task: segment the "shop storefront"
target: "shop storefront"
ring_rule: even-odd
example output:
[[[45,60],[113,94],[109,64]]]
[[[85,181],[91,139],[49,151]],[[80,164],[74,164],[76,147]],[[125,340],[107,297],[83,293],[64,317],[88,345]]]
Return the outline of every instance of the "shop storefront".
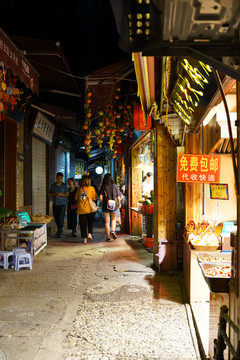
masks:
[[[227,118],[221,112],[220,105],[212,108],[208,120],[204,119],[203,125],[198,133],[186,135],[185,153],[178,156],[178,162],[177,181],[185,182],[185,214],[186,228],[183,247],[184,247],[183,265],[184,275],[184,283],[193,314],[202,347],[203,355],[213,359],[216,345],[214,341],[217,337],[220,311],[222,306],[226,306],[230,313],[234,313],[234,301],[230,301],[230,293],[236,293],[236,280],[232,269],[237,267],[232,254],[234,249],[230,240],[231,234],[237,230],[237,204],[236,181],[234,172],[233,159],[236,159],[236,154],[231,154],[230,138],[227,126]],[[231,124],[232,139],[235,149],[237,144],[237,134],[234,120]],[[228,107],[236,112],[236,97],[233,105],[229,100]],[[236,117],[236,113],[231,113],[232,117]],[[232,317],[233,321],[237,320]]]
[[[236,92],[234,88],[235,80],[218,73],[224,93],[228,98],[232,136],[230,136],[228,123],[225,108],[221,102],[222,98],[218,83],[214,77],[213,68],[199,61],[187,57],[178,59],[176,63],[168,59],[165,63],[168,69],[173,68],[177,69],[175,81],[169,88],[170,70],[165,76],[163,90],[167,99],[166,115],[160,117],[158,108],[154,102],[147,105],[142,100],[142,105],[147,113],[152,114],[155,139],[153,145],[154,171],[154,212],[153,216],[154,228],[154,262],[160,270],[176,269],[181,262],[183,268],[184,284],[193,314],[203,356],[213,359],[214,349],[214,341],[217,337],[220,309],[224,304],[232,321],[238,325],[237,309],[238,267],[237,263],[239,256],[238,250],[233,245],[231,231],[236,231],[237,219],[237,188],[238,180],[236,173],[237,141],[237,128],[235,122],[237,114]],[[216,252],[224,261],[224,280],[206,276],[216,264],[201,265],[202,259],[213,258]],[[174,141],[176,126],[170,127],[169,105],[184,125],[180,140]],[[187,167],[187,156],[194,156],[188,166],[192,171],[181,174],[181,181],[177,171],[178,159],[181,155],[186,157],[181,164],[182,168]],[[185,231],[185,237],[180,236],[185,227],[191,230],[191,225],[195,226],[193,233],[198,236],[196,244],[191,242],[189,236],[190,232]],[[235,349],[237,348],[238,338],[235,332],[229,326],[228,335]],[[134,214],[134,224],[137,235],[141,234],[141,225],[138,214]],[[200,174],[193,173],[198,161],[204,173]],[[148,81],[143,75],[144,81],[139,77],[138,81],[142,83],[143,95]],[[134,194],[135,208],[140,194]],[[135,172],[133,169],[133,183],[137,183]],[[229,97],[235,100],[234,105],[229,102]],[[218,168],[218,178],[213,176]],[[200,250],[208,256],[199,255]],[[136,165],[132,160],[132,170]],[[210,162],[207,169],[207,158]],[[201,242],[206,240],[206,243],[199,242],[199,234]],[[231,276],[228,270],[232,267]],[[218,287],[218,281],[222,286]]]
[[[47,165],[48,167],[47,158],[47,147],[52,146],[55,126],[50,120],[47,116],[39,111],[38,110],[35,114],[34,122],[32,132],[32,198],[32,214],[47,214]]]
[[[144,134],[134,143],[130,149],[131,153],[131,170],[130,179],[132,179],[129,187],[130,195],[130,228],[131,234],[141,236],[145,245],[150,244],[153,246],[153,230],[154,196],[154,162],[152,150],[152,131],[149,131]]]
[[[34,93],[38,93],[39,89],[39,83],[38,74],[28,61],[17,48],[4,32],[0,29],[0,69],[1,85],[0,96],[0,119],[1,144],[0,155],[2,166],[0,172],[0,187],[2,195],[0,198],[1,204],[11,209],[16,210],[24,205],[24,181],[24,128],[23,121],[25,109],[31,98]]]

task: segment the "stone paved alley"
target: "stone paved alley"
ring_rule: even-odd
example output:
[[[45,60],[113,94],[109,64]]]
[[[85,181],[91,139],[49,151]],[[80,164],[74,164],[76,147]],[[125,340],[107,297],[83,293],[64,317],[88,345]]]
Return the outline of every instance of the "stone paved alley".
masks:
[[[1,319],[0,332],[0,359],[19,360],[159,360],[191,360],[200,359],[189,305],[185,304],[181,283],[181,273],[176,272],[165,274],[156,273],[152,268],[152,254],[145,249],[137,237],[120,234],[115,242],[105,242],[103,224],[95,227],[94,241],[85,245],[81,243],[79,238],[73,239],[66,230],[60,240],[52,236],[48,236],[48,246],[34,258],[33,270],[21,269],[18,273],[12,269],[6,270],[0,269],[0,315]]]

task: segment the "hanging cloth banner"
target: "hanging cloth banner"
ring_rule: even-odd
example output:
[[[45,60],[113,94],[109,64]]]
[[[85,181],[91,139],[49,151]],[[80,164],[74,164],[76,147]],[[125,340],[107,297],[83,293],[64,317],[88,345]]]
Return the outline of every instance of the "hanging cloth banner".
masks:
[[[206,155],[184,154],[178,154],[177,171],[177,182],[194,183],[220,183],[220,155]]]
[[[20,80],[25,83],[26,87],[31,89],[33,93],[39,93],[39,76],[37,72],[10,39],[4,32],[0,27],[0,59],[4,64],[4,68],[10,68],[15,76],[19,76]]]

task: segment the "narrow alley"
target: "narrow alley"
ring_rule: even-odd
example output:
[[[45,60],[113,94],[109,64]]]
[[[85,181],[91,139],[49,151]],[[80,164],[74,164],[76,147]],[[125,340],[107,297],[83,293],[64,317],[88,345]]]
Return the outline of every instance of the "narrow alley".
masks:
[[[113,242],[105,242],[104,224],[100,223],[95,226],[93,241],[86,244],[80,243],[79,235],[75,240],[66,229],[60,240],[52,235],[48,237],[48,246],[34,258],[33,270],[25,269],[18,271],[1,269],[0,294],[0,314],[1,318],[0,337],[0,359],[17,360],[158,360],[183,360],[200,359],[189,305],[185,303],[180,271],[164,274],[156,273],[152,267],[152,254],[145,249],[137,237],[123,234],[118,234],[118,239]]]

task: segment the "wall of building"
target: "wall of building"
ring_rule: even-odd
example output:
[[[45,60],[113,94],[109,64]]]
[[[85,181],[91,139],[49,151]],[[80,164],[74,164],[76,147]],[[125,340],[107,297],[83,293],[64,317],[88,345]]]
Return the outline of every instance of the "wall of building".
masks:
[[[229,200],[219,200],[210,198],[210,188],[209,184],[204,184],[204,194],[205,214],[205,218],[209,221],[217,220],[218,221],[235,221],[237,218],[237,202],[235,188],[235,182],[232,162],[232,158],[231,154],[221,155],[220,184],[228,184]]]

